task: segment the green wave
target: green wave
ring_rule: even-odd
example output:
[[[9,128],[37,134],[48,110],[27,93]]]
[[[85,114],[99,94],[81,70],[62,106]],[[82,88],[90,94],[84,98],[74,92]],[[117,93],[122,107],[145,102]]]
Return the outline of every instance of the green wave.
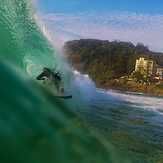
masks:
[[[74,107],[77,102],[76,100],[72,100],[69,105],[63,101],[56,98],[34,81],[31,77],[35,77],[44,66],[52,68],[56,66],[56,64],[62,67],[64,63],[57,55],[55,51],[41,32],[33,17],[33,12],[31,7],[31,3],[25,0],[0,0],[0,7],[0,72],[1,76],[0,83],[0,162],[7,163],[15,162],[18,163],[55,163],[53,162],[62,163],[68,162],[73,163],[87,163],[126,162],[126,160],[121,160],[115,153],[115,149],[102,137],[85,126],[83,122],[74,112]]]
[[[0,33],[1,37],[0,42],[0,54],[1,60],[7,60],[7,62],[10,62],[17,65],[18,66],[22,69],[26,71],[30,71],[32,68],[33,72],[35,69],[37,70],[43,66],[53,67],[54,66],[54,62],[57,62],[57,58],[55,56],[55,51],[52,47],[48,42],[46,38],[44,37],[39,28],[35,22],[34,18],[33,18],[31,6],[29,2],[24,0],[1,0],[0,5]]]

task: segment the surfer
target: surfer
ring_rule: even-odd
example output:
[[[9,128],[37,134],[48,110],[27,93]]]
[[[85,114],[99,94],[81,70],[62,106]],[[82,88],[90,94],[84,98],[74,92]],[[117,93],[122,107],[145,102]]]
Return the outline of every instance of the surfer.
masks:
[[[44,67],[42,73],[39,75],[38,75],[36,79],[38,80],[42,80],[45,81],[47,79],[52,82],[55,86],[57,90],[58,91],[62,93],[64,93],[64,89],[62,86],[61,88],[62,78],[60,73],[56,71],[57,72],[54,72],[50,69],[46,67]]]
[[[72,98],[72,95],[67,95],[66,97],[64,87],[62,87],[62,78],[61,73],[57,71],[53,71],[50,69],[46,67],[44,67],[42,73],[39,75],[38,75],[36,79],[38,80],[42,80],[44,81],[48,80],[54,84],[57,90],[57,92],[61,95],[57,96],[55,97],[57,97],[65,99],[69,99]]]

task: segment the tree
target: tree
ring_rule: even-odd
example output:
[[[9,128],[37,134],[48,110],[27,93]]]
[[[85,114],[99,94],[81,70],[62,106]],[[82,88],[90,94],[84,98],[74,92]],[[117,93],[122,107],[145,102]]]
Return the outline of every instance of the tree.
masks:
[[[140,81],[146,82],[145,76],[140,72],[138,71],[134,71],[132,75],[132,77],[136,79],[137,82],[142,82]]]

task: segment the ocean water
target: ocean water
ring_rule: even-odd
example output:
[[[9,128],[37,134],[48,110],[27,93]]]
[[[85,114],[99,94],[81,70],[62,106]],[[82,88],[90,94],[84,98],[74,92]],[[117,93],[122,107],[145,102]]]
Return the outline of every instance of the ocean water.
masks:
[[[147,97],[142,95],[126,94],[122,94],[110,91],[97,90],[94,84],[87,75],[82,75],[67,68],[67,64],[65,60],[57,54],[56,49],[51,45],[34,18],[34,12],[32,8],[32,3],[26,0],[1,0],[0,3],[0,100],[0,162],[7,163],[15,162],[16,163],[55,163],[53,162],[62,163],[68,162],[73,163],[140,163],[155,163],[163,162],[163,114],[162,116],[163,98]],[[53,93],[36,81],[35,78],[45,66],[52,68],[57,67],[63,74],[64,83],[68,93],[72,94],[73,98],[69,100],[62,100],[55,97]]]

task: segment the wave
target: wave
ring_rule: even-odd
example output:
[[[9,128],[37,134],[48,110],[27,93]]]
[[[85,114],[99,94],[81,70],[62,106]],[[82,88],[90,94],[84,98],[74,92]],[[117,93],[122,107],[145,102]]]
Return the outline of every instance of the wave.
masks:
[[[53,68],[57,66],[58,69],[65,70],[68,68],[64,65],[64,61],[57,55],[56,51],[48,41],[35,21],[30,1],[24,0],[0,0],[0,57],[0,72],[1,76],[0,85],[0,145],[0,160],[5,163],[9,162],[26,163],[43,163],[48,162],[50,163],[59,162],[63,163],[68,162],[89,162],[119,162],[120,157],[116,155],[116,151],[110,143],[98,133],[86,127],[80,117],[74,111],[76,107],[81,106],[80,98],[74,99],[72,101],[66,102],[55,97],[48,91],[38,84],[34,79],[43,67]],[[94,154],[98,152],[98,156]],[[63,74],[69,76],[69,72],[68,74]]]
[[[6,163],[11,162],[22,163],[55,163],[53,162],[63,163],[67,162],[74,163],[88,163],[92,162],[99,163],[104,163],[108,162],[115,163],[146,162],[147,157],[151,162],[151,159],[158,160],[162,149],[156,142],[160,142],[162,137],[162,118],[147,112],[139,112],[136,107],[156,110],[161,109],[162,103],[160,99],[152,99],[148,97],[137,96],[103,92],[98,93],[94,83],[90,80],[88,75],[82,75],[78,72],[71,72],[68,67],[65,61],[51,44],[48,33],[42,24],[38,23],[32,8],[32,3],[27,0],[0,0],[0,76],[1,74],[0,86],[0,161]],[[35,81],[35,77],[39,74],[43,67],[56,68],[63,73],[65,87],[70,90],[73,95],[73,99],[66,101],[59,99],[41,85]],[[150,127],[150,131],[142,129]],[[139,137],[139,135],[145,135],[145,138]],[[129,151],[132,156],[127,156]],[[155,151],[153,156],[151,151]],[[148,152],[143,153],[144,149]],[[157,104],[157,108],[153,106]],[[152,134],[157,135],[157,138]]]
[[[57,58],[55,56],[55,51],[41,32],[40,28],[38,26],[35,22],[35,20],[33,17],[33,13],[31,8],[31,4],[27,1],[23,0],[19,0],[7,1],[2,0],[0,4],[0,34],[2,39],[0,39],[0,55],[1,59],[14,64],[29,73],[32,66],[32,70],[36,73],[39,66],[39,70],[42,66],[54,67],[54,62],[57,62]]]

